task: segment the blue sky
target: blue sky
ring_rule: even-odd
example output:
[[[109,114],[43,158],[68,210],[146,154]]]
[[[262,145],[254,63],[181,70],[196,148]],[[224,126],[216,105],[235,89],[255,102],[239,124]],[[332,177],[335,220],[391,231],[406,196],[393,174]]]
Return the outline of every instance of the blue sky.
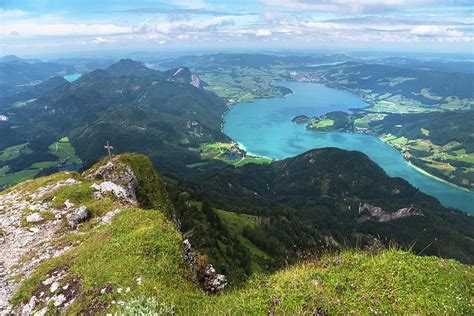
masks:
[[[113,0],[0,0],[0,19],[1,55],[9,54],[28,55],[51,53],[78,53],[87,51],[180,50],[191,52],[200,49],[225,49],[254,50],[258,49],[287,50],[349,50],[424,51],[472,53],[474,44],[474,0],[282,0],[248,0],[228,1],[206,0],[170,0],[166,1],[136,0],[123,1]]]

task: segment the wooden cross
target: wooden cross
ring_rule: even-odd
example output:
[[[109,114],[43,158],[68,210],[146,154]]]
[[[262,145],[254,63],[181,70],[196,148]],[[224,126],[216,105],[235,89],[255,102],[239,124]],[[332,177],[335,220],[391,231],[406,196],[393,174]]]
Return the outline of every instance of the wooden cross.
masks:
[[[107,145],[103,147],[106,149],[107,149],[109,157],[109,160],[112,161],[112,155],[111,150],[115,149],[114,148],[113,146],[109,145],[109,141],[107,141]]]

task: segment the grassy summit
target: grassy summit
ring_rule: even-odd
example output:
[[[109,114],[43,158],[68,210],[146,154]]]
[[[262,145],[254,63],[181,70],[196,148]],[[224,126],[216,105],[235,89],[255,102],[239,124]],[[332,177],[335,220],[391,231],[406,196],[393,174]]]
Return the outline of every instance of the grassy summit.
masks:
[[[37,304],[34,310],[47,309],[48,313],[100,313],[111,312],[213,315],[222,314],[311,314],[316,312],[334,314],[340,313],[439,314],[468,314],[473,308],[474,268],[452,260],[446,260],[434,257],[420,257],[408,252],[392,249],[375,254],[354,250],[345,250],[338,253],[330,253],[289,266],[275,273],[257,272],[243,285],[226,289],[223,293],[213,296],[206,295],[193,280],[191,270],[183,255],[181,244],[183,239],[170,217],[172,210],[162,180],[146,157],[128,153],[117,158],[119,162],[131,167],[137,179],[136,193],[140,206],[125,207],[114,216],[110,224],[100,224],[103,215],[121,206],[117,198],[109,194],[100,199],[95,198],[90,188],[93,183],[100,183],[101,179],[88,179],[78,174],[57,174],[18,185],[1,194],[0,198],[15,191],[33,193],[45,186],[70,178],[78,181],[69,186],[64,186],[43,198],[52,202],[51,208],[58,208],[67,200],[78,205],[85,205],[92,210],[92,218],[72,231],[61,229],[52,237],[52,246],[70,246],[67,251],[58,256],[42,261],[29,275],[16,277],[21,284],[9,300],[19,311],[33,297],[56,297],[63,294],[67,303],[55,305],[57,301],[51,300],[46,304]],[[104,161],[92,167],[93,171],[104,165]],[[52,278],[57,278],[55,282],[47,282]],[[28,259],[24,258],[23,264],[28,264]]]

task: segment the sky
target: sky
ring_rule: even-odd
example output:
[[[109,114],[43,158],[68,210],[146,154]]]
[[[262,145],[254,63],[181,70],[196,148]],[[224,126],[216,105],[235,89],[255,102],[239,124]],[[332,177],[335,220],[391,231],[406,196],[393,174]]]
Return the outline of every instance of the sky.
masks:
[[[127,0],[0,0],[0,55],[15,54],[28,57],[37,54],[68,54],[79,55],[84,52],[137,51],[156,51],[179,50],[190,52],[206,49],[213,50],[334,50],[371,50],[419,52],[448,52],[474,54],[474,0],[254,0],[166,0]]]

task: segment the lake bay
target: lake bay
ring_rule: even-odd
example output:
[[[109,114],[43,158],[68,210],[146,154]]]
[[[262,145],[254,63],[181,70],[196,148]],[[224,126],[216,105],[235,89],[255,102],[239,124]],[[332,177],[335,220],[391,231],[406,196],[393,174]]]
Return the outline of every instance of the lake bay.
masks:
[[[363,107],[367,104],[356,95],[346,92],[311,83],[285,82],[283,85],[291,89],[294,93],[283,98],[267,99],[262,99],[249,103],[240,103],[236,105],[225,115],[224,132],[230,137],[244,146],[247,151],[251,154],[279,159],[295,156],[313,148],[332,147],[363,152],[379,165],[392,177],[401,177],[422,191],[439,199],[442,204],[449,207],[454,207],[474,214],[474,192],[470,192],[445,183],[418,171],[403,159],[399,152],[375,137],[362,134],[338,132],[316,132],[307,130],[304,125],[295,124],[290,120],[298,115],[317,116],[333,111],[343,111],[348,112],[352,108]]]

